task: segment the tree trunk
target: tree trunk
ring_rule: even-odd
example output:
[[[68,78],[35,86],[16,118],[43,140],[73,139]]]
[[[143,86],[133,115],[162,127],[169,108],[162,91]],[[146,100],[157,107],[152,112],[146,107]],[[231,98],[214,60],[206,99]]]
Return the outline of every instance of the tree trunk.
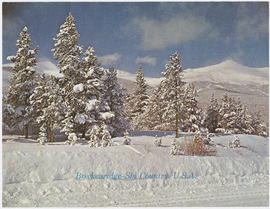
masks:
[[[175,126],[176,129],[176,138],[178,138],[178,113],[176,113],[176,125],[175,123],[176,127]]]
[[[54,132],[53,127],[49,126],[48,127],[48,141],[50,142],[54,142]]]
[[[49,126],[48,127],[47,132],[47,136],[48,142],[51,142],[51,130]]]
[[[28,138],[28,129],[29,125],[27,123],[25,126],[25,138]]]
[[[82,133],[82,138],[85,138],[85,130],[83,130]]]

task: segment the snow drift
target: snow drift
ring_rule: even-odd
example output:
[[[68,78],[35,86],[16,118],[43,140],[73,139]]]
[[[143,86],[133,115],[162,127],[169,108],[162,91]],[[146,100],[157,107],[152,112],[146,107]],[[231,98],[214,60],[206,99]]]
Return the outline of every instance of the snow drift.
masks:
[[[105,148],[90,148],[87,143],[82,141],[74,146],[63,145],[63,142],[49,143],[44,146],[38,144],[33,140],[21,139],[15,136],[9,137],[4,135],[4,139],[10,139],[3,143],[3,206],[8,207],[39,207],[53,207],[128,206],[267,206],[269,202],[268,182],[269,177],[268,152],[269,139],[264,137],[244,135],[238,135],[241,142],[241,148],[228,148],[228,141],[232,139],[234,135],[218,135],[213,138],[217,151],[217,156],[200,157],[196,156],[170,156],[169,152],[173,136],[169,135],[162,139],[162,145],[157,148],[154,144],[155,136],[161,133],[145,131],[131,135],[131,145],[121,145],[125,138],[121,137],[114,138],[114,143],[119,145]],[[95,179],[83,178],[83,176],[99,174],[115,175],[119,174],[130,177],[123,179]],[[189,175],[193,173],[194,178],[180,178],[183,172]],[[157,174],[170,176],[167,178],[153,178]]]

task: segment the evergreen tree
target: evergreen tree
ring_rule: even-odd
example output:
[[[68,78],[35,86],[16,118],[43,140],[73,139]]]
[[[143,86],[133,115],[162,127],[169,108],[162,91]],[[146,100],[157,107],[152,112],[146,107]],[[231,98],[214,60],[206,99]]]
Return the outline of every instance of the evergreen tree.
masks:
[[[165,79],[161,81],[161,92],[160,96],[162,100],[164,106],[163,121],[165,123],[172,124],[176,124],[174,125],[176,132],[176,138],[178,138],[178,131],[180,119],[182,119],[184,108],[184,103],[183,99],[184,95],[185,88],[184,90],[185,83],[183,80],[183,70],[181,64],[181,60],[179,55],[176,51],[170,58],[170,63],[165,66],[166,70],[167,71],[162,74],[165,76]]]
[[[9,103],[8,105],[8,100],[6,95],[3,95],[2,106],[2,125],[3,133],[7,133],[13,131],[15,127],[13,126],[17,125],[15,123],[15,118],[18,117],[16,114],[15,110],[13,108]]]
[[[8,93],[8,104],[10,104],[16,113],[13,118],[18,125],[24,127],[25,135],[26,139],[28,136],[28,131],[29,125],[33,118],[28,114],[28,110],[30,106],[29,98],[32,93],[35,86],[35,74],[36,72],[33,67],[36,65],[37,61],[35,57],[38,51],[38,47],[31,49],[31,39],[26,26],[25,26],[20,33],[20,38],[16,44],[18,48],[17,52],[15,56],[9,56],[7,59],[14,63],[12,74],[10,81],[10,85]]]
[[[216,128],[217,129],[219,118],[219,105],[217,100],[214,95],[215,94],[212,94],[209,106],[208,107],[206,113],[206,117],[204,122],[204,126],[208,129],[210,133],[215,133]]]
[[[251,125],[252,129],[251,134],[255,135],[264,136],[268,136],[268,130],[266,126],[262,121],[261,119],[262,117],[260,111],[257,111],[251,114],[252,121],[251,119]]]
[[[198,102],[196,98],[197,97],[197,93],[194,85],[193,84],[189,84],[186,88],[185,90],[184,101],[184,105],[182,113],[183,117],[180,117],[180,125],[181,125],[180,129],[183,131],[193,132],[202,131],[203,129],[203,116],[202,111],[198,106]]]
[[[84,53],[84,57],[82,58],[81,69],[81,76],[77,78],[80,83],[73,87],[74,92],[76,99],[76,106],[77,112],[75,118],[76,118],[75,122],[76,122],[75,128],[78,132],[82,133],[82,137],[85,138],[85,134],[90,135],[91,127],[99,123],[99,115],[103,112],[107,112],[110,110],[107,104],[103,103],[103,99],[106,89],[104,85],[103,77],[105,73],[104,69],[101,68],[99,63],[95,54],[94,48],[89,46]]]
[[[219,111],[220,119],[218,122],[218,127],[216,130],[217,132],[226,133],[235,133],[237,115],[236,112],[235,102],[233,98],[229,97],[228,94],[225,94],[222,98],[221,105]]]
[[[106,97],[109,92],[109,83],[106,69],[101,68],[94,51],[93,47],[88,47],[84,54],[82,65],[83,69],[84,79],[82,79],[83,91],[77,93],[81,96],[77,96],[82,99],[79,103],[81,107],[81,110],[77,118],[83,118],[80,123],[79,127],[84,127],[83,133],[90,137],[90,141],[93,141],[92,146],[108,146],[112,144],[108,141],[114,135],[114,127],[111,123],[115,117],[120,117],[115,115],[116,113],[110,108],[115,106],[114,105],[110,106],[110,101],[108,101]],[[94,143],[93,139],[97,140]]]
[[[149,97],[147,94],[147,85],[144,78],[143,69],[141,65],[138,68],[137,74],[136,77],[136,87],[135,91],[131,96],[128,101],[129,101],[129,112],[131,120],[131,124],[133,125],[135,129],[142,129],[143,127],[141,123],[141,117],[140,117],[144,112],[146,108],[149,101]]]
[[[165,122],[163,120],[163,110],[164,104],[160,96],[161,92],[161,86],[159,85],[157,89],[155,89],[152,96],[150,97],[149,102],[145,111],[142,115],[141,118],[141,125],[147,129],[154,130],[171,130],[171,124],[165,124]]]
[[[61,118],[62,100],[59,94],[59,87],[57,83],[57,79],[53,76],[46,77],[43,73],[37,83],[37,87],[34,90],[32,95],[30,97],[30,102],[32,106],[31,110],[31,114],[35,116],[36,121],[39,125],[39,137],[38,139],[42,144],[47,141],[51,142],[54,141],[54,129],[58,124]]]
[[[107,89],[105,94],[105,98],[107,101],[111,111],[114,115],[114,116],[109,122],[112,131],[111,132],[112,137],[121,136],[123,136],[127,129],[129,129],[129,125],[127,121],[125,119],[126,114],[124,106],[125,98],[126,95],[125,92],[120,86],[117,80],[117,72],[112,66],[107,73],[107,77],[105,81],[105,85]]]
[[[82,47],[78,45],[79,34],[76,29],[73,17],[70,12],[65,22],[60,27],[60,31],[54,39],[55,43],[55,48],[51,50],[54,52],[54,57],[58,62],[58,66],[60,69],[60,73],[63,73],[63,78],[60,79],[60,89],[61,87],[65,106],[65,117],[62,123],[62,130],[68,135],[76,132],[75,122],[75,118],[78,111],[76,106],[77,102],[76,97],[76,92],[74,92],[75,85],[80,84],[80,79],[82,78],[81,71],[81,67],[80,56],[82,52]]]

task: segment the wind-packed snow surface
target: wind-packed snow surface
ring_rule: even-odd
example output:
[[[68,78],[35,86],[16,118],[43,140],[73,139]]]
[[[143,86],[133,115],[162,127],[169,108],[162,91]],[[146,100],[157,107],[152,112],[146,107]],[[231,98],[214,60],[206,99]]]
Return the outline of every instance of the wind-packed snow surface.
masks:
[[[56,207],[103,206],[268,206],[269,202],[268,147],[269,139],[264,137],[245,135],[238,135],[241,143],[241,148],[228,148],[228,142],[233,139],[235,135],[218,135],[212,138],[217,151],[216,156],[186,156],[182,155],[170,156],[170,145],[173,139],[173,134],[162,138],[162,144],[158,147],[154,145],[155,135],[164,136],[162,132],[153,132],[147,131],[132,133],[131,140],[131,145],[122,145],[125,137],[113,138],[115,146],[103,148],[90,148],[86,141],[80,141],[74,146],[65,145],[61,142],[49,143],[43,146],[31,139],[24,139],[17,136],[3,136],[3,207],[14,207],[18,206],[25,207],[47,207],[52,206]],[[103,179],[94,179],[98,174],[108,176]],[[187,178],[180,178],[184,171]]]

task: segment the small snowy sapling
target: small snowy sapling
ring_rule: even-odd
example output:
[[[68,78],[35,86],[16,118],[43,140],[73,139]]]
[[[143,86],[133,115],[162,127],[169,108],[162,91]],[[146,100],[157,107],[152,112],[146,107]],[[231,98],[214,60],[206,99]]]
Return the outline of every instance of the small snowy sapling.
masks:
[[[129,135],[128,131],[126,131],[124,137],[123,145],[130,145],[131,144],[131,140],[128,135]]]
[[[154,145],[157,146],[161,146],[162,142],[160,137],[159,139],[157,135],[156,134],[154,141]]]

